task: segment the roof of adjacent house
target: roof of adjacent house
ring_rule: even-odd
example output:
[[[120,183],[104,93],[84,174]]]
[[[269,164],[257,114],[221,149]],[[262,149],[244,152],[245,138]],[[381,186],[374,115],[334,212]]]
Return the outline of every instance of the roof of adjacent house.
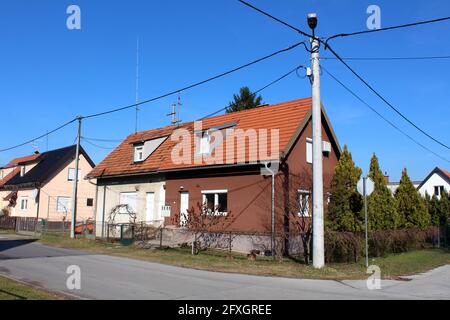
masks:
[[[18,167],[16,168],[15,168],[8,174],[0,180],[0,188],[1,188],[5,185],[13,178],[20,173],[21,169],[22,168]]]
[[[225,128],[232,125],[235,130],[244,130],[253,129],[257,131],[261,129],[267,129],[268,151],[270,156],[270,130],[279,129],[279,154],[287,154],[294,144],[295,140],[306,125],[311,116],[311,98],[305,98],[277,104],[262,106],[257,108],[220,115],[202,120],[202,131],[214,128]],[[171,141],[177,139],[167,138],[147,159],[139,163],[134,163],[134,145],[140,142],[172,135],[177,128],[193,134],[199,129],[194,128],[194,121],[174,126],[170,126],[136,133],[129,136],[99,164],[89,173],[87,177],[102,177],[128,175],[186,169],[197,167],[206,167],[210,165],[205,161],[198,163],[192,160],[190,164],[175,164],[171,157],[174,147],[180,141]],[[323,112],[336,144],[340,148],[325,112]],[[263,157],[258,156],[257,161],[274,160],[267,156]],[[190,139],[191,150],[194,150],[195,139]],[[247,155],[252,147],[247,143],[245,151]],[[237,150],[235,146],[235,164],[237,159]],[[226,147],[224,144],[223,149],[224,159]],[[194,160],[194,151],[190,152]]]
[[[437,167],[430,172],[430,173],[422,182],[418,187],[419,190],[428,180],[432,175],[436,173],[437,174],[440,176],[450,184],[450,172],[444,169]]]
[[[52,178],[63,168],[75,158],[76,150],[76,145],[73,145],[39,154],[36,160],[37,164],[23,176],[20,175],[20,167],[14,170],[15,174],[7,182],[3,184],[7,187],[14,186],[18,187],[23,186],[35,186],[43,184]],[[80,148],[80,154],[83,154],[93,168],[95,165],[83,148]]]
[[[21,164],[30,163],[35,161],[40,155],[39,153],[36,153],[34,154],[18,158],[12,160],[6,165],[0,168],[9,168],[14,167]]]

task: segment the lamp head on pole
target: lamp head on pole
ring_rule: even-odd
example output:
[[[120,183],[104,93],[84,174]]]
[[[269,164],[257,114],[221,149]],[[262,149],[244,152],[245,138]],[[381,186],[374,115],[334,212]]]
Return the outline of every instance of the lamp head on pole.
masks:
[[[318,23],[317,14],[315,13],[309,13],[307,17],[308,26],[312,29],[312,30],[314,34],[315,28],[316,28]]]

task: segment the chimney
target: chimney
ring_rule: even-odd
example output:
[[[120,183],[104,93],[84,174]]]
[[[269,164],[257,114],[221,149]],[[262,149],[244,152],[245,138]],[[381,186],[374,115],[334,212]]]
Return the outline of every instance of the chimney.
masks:
[[[390,180],[390,178],[388,174],[386,173],[388,172],[385,172],[384,177],[386,184],[389,184]]]

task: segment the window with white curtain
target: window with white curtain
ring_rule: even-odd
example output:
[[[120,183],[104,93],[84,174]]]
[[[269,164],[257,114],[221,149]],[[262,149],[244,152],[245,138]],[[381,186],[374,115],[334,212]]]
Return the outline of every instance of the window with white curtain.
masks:
[[[228,210],[228,203],[227,190],[207,190],[202,192],[203,205],[206,207],[208,215],[213,213],[222,215],[226,215]]]

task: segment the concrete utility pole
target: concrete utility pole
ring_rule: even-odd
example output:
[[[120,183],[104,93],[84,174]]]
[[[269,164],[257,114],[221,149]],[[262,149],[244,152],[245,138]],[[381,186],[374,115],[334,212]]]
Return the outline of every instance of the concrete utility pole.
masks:
[[[321,109],[320,84],[320,72],[319,51],[320,43],[315,37],[315,29],[317,25],[317,16],[314,12],[308,15],[308,24],[312,31],[313,37],[311,40],[311,58],[312,74],[311,78],[312,88],[312,129],[313,151],[313,228],[313,266],[316,268],[323,268],[325,264],[324,259],[324,220],[323,197],[323,167],[322,144],[322,132]]]
[[[77,214],[77,195],[78,183],[79,161],[80,144],[81,138],[81,132],[82,118],[83,117],[79,116],[77,118],[78,122],[77,145],[76,144],[75,166],[75,170],[73,184],[72,210],[71,232],[70,236],[75,239],[76,212]]]

